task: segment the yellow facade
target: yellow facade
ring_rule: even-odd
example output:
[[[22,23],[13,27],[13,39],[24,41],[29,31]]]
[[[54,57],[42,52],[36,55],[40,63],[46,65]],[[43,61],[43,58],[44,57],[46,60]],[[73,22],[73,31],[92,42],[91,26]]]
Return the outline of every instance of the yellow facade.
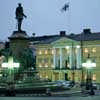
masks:
[[[98,40],[96,41],[84,41],[83,44],[83,61],[85,59],[86,60],[88,56],[89,53],[90,55],[90,59],[95,62],[96,62],[96,67],[94,68],[89,69],[91,70],[93,75],[91,76],[93,76],[93,80],[97,82],[98,83],[100,83],[100,41]]]
[[[93,81],[97,81],[95,82],[100,83],[100,77],[99,79],[100,73],[100,50],[100,41],[83,41],[82,44],[83,44],[81,49],[81,43],[77,41],[71,40],[72,39],[62,37],[62,38],[55,41],[49,44],[37,44],[35,45],[36,49],[36,66],[38,71],[41,78],[48,79],[53,81],[58,80],[73,80],[73,77],[76,82],[81,82],[82,75],[82,71],[81,69],[82,65],[80,65],[88,59],[88,55],[90,55],[90,59],[91,59],[96,62],[96,68],[91,69],[93,78]],[[74,70],[70,69],[71,64],[69,55],[70,53],[71,52],[75,52],[72,54],[74,54],[72,58],[74,59],[74,62],[72,62],[72,66],[76,66],[76,69]],[[84,68],[84,80],[86,79],[87,73],[86,74],[87,70],[88,69]],[[54,58],[55,48],[56,50],[56,59],[57,61],[55,65],[55,61]],[[79,53],[78,49],[80,49],[81,53],[83,52],[83,57],[82,59],[82,54],[78,55]],[[63,59],[62,62],[60,62],[58,61],[62,59]],[[71,49],[73,45],[73,50],[69,49],[70,47]],[[67,62],[67,68],[66,65],[66,60]],[[55,66],[59,66],[62,68],[57,67]],[[62,54],[62,56],[59,55]],[[78,59],[80,60],[79,62]],[[61,49],[62,47],[62,51]],[[79,56],[79,58],[77,57]],[[79,65],[79,69],[78,67]],[[78,65],[77,63],[78,62]],[[80,63],[81,61],[81,64]]]

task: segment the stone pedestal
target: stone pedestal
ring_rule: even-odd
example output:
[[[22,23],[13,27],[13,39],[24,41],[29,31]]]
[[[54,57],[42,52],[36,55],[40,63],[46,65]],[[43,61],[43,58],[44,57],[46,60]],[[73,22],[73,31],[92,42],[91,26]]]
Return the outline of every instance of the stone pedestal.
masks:
[[[19,58],[20,56],[20,52],[23,52],[23,49],[28,48],[29,43],[28,36],[25,31],[14,31],[12,35],[8,38],[10,41],[10,50],[11,50],[13,55]]]

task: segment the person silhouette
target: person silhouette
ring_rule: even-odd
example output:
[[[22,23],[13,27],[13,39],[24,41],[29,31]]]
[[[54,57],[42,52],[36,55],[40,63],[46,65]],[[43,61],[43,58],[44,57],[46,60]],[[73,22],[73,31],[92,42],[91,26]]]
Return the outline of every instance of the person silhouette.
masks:
[[[18,3],[18,7],[16,9],[16,13],[15,11],[16,17],[18,23],[17,27],[18,25],[18,31],[23,31],[21,29],[22,21],[24,17],[27,18],[27,17],[23,12],[23,6],[22,8],[21,3]]]

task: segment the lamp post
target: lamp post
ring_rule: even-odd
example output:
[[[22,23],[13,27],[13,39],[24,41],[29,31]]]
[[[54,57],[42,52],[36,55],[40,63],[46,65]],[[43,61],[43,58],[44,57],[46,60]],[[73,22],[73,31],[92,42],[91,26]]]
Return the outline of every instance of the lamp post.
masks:
[[[91,94],[93,95],[94,93],[92,83],[92,76],[91,69],[95,67],[96,67],[96,63],[91,61],[89,58],[85,63],[81,63],[83,64],[81,65],[87,69],[87,73],[86,84],[86,89],[89,90],[90,89],[91,90],[90,93]]]
[[[13,60],[13,57],[10,56],[8,59],[8,64],[7,62],[3,63],[2,64],[3,69],[4,68],[8,68],[9,73],[7,83],[6,90],[7,88],[6,95],[9,96],[15,96],[16,95],[15,91],[14,78],[14,68],[19,68],[19,63],[15,63]]]
[[[13,57],[9,57],[8,59],[8,63],[6,62],[2,63],[2,68],[8,68],[9,70],[9,80],[11,83],[13,79],[14,81],[13,77],[14,78],[12,74],[13,74],[13,69],[15,68],[19,68],[20,63],[19,65],[19,63],[15,63],[13,60]]]

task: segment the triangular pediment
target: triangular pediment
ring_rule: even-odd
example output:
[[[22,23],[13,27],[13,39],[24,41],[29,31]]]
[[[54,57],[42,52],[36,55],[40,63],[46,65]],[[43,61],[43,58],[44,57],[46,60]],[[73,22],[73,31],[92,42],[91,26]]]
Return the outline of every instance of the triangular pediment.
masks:
[[[65,37],[63,37],[51,43],[53,46],[61,46],[72,45],[73,42],[74,45],[78,44],[78,42],[69,38]]]

